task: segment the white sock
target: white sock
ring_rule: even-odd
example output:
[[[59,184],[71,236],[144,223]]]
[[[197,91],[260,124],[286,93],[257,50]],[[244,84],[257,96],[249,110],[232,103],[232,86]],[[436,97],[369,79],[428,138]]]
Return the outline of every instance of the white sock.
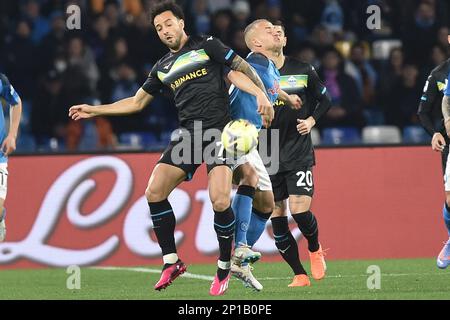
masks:
[[[172,253],[163,256],[163,260],[164,264],[175,264],[178,260],[179,259],[177,254],[176,253]]]
[[[229,261],[225,261],[227,262],[219,260],[218,261],[218,268],[225,270],[227,270],[231,268],[231,262]]]

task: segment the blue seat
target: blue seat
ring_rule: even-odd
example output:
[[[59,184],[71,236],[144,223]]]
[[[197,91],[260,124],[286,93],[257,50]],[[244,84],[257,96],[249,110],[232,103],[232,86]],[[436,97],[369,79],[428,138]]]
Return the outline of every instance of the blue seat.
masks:
[[[422,127],[418,126],[408,126],[403,129],[403,141],[406,143],[430,143],[431,139],[431,138],[428,134]]]
[[[23,134],[20,134],[17,140],[17,152],[21,153],[22,152],[35,152],[36,150],[36,143],[34,138],[32,135],[25,133],[21,133]]]
[[[157,136],[153,133],[149,132],[128,132],[122,133],[119,137],[119,142],[124,146],[129,147],[135,149],[154,149],[152,148],[160,149],[161,142]]]
[[[358,129],[353,127],[335,127],[333,128],[327,128],[323,130],[322,136],[322,140],[321,145],[341,145],[356,144],[361,143],[361,137]]]

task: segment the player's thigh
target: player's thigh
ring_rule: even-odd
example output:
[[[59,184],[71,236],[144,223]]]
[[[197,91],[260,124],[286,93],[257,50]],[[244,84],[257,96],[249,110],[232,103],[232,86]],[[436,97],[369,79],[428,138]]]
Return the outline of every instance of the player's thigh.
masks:
[[[257,210],[263,213],[268,213],[273,212],[275,205],[273,192],[271,191],[265,191],[257,189],[255,193],[255,194],[253,202],[253,207]]]
[[[313,194],[314,194],[314,186],[313,171],[311,167],[305,167],[289,172],[286,179],[287,183],[287,187],[289,195],[289,208],[292,214],[294,214],[309,211],[311,206]]]
[[[277,174],[270,176],[270,178],[272,186],[272,191],[274,196],[275,206],[275,210],[273,211],[277,211],[277,204],[282,204],[285,211],[286,207],[285,202],[286,199],[288,199],[289,195],[287,187],[287,184],[284,173],[277,173]]]
[[[0,210],[3,208],[4,202],[6,198],[7,194],[8,178],[8,174],[7,165],[6,163],[2,163],[1,165],[0,163]]]
[[[246,185],[251,186],[256,188],[257,185],[259,180],[258,178],[258,174],[256,170],[252,165],[250,162],[246,162],[236,166],[233,170],[233,184],[238,185]]]
[[[446,203],[448,208],[449,207],[450,209],[450,191],[446,191],[445,193],[446,199]]]
[[[289,208],[292,214],[294,214],[306,212],[310,210],[312,202],[312,197],[303,195],[290,195],[289,198]]]
[[[208,176],[208,184],[209,194],[214,210],[220,212],[224,211],[230,207],[230,196],[232,185],[232,171],[230,167],[225,165],[219,165],[221,166],[216,166],[209,171]]]
[[[275,208],[273,209],[272,218],[283,217],[287,216],[287,211],[286,200],[281,200],[283,201],[276,201],[275,204]]]
[[[158,163],[155,167],[150,177],[146,191],[146,197],[149,202],[159,202],[165,200],[174,189],[182,182],[186,179],[186,173],[181,169],[177,167],[167,164],[163,163]]]
[[[444,186],[446,198],[446,203],[450,208],[450,167],[449,150],[449,146],[445,146],[444,150],[442,154],[442,167],[444,174]]]

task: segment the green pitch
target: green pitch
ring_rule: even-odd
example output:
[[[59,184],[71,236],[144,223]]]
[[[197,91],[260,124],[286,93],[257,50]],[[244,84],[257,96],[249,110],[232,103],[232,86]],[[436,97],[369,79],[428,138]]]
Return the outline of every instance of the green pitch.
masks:
[[[209,297],[208,291],[215,269],[215,265],[189,265],[187,275],[176,280],[173,285],[161,292],[156,292],[152,287],[159,277],[156,267],[104,269],[82,268],[80,277],[81,289],[71,290],[67,288],[67,280],[70,275],[63,269],[29,270],[0,271],[0,299],[166,299],[230,299],[234,300],[257,299],[300,299],[304,300],[321,299],[450,299],[450,270],[440,270],[436,268],[434,259],[416,259],[412,260],[337,261],[329,261],[327,277],[319,282],[312,280],[312,286],[307,288],[287,288],[292,278],[291,271],[285,263],[271,263],[257,262],[254,273],[264,286],[264,291],[255,292],[243,286],[239,280],[233,279],[225,296],[218,298]],[[377,284],[373,279],[367,280],[373,273],[366,273],[370,265],[377,265],[381,271],[381,288],[370,290],[366,284]],[[309,272],[309,265],[305,263],[307,269]]]

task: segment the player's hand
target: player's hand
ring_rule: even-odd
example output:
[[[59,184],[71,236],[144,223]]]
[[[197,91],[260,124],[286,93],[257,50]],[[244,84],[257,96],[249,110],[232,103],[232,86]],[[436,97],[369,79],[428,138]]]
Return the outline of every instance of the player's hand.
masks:
[[[76,121],[80,120],[81,119],[86,119],[91,118],[95,116],[95,114],[93,111],[93,106],[87,105],[88,104],[84,104],[82,105],[78,105],[74,106],[69,109],[69,117]]]
[[[438,132],[433,135],[431,144],[434,151],[441,152],[444,150],[445,144],[446,146],[445,140],[441,133]]]
[[[7,156],[16,150],[16,139],[14,136],[10,135],[8,135],[4,140],[1,146],[1,149],[5,156]]]
[[[298,124],[297,126],[297,130],[300,134],[301,135],[306,135],[310,133],[315,124],[316,123],[314,118],[310,116],[306,119],[297,119]]]
[[[266,95],[263,94],[256,96],[258,108],[258,113],[262,116],[263,124],[265,127],[269,127],[274,117],[274,110],[272,105]]]
[[[302,107],[302,103],[303,103],[301,99],[298,95],[294,94],[290,95],[289,96],[289,100],[288,105],[293,109],[298,110]]]

